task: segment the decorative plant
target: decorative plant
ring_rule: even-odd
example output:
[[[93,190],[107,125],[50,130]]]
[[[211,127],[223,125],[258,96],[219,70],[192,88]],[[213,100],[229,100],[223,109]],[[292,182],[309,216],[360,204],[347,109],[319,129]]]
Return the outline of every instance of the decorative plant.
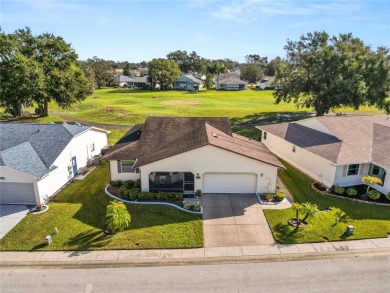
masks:
[[[390,192],[386,194],[385,197],[386,199],[390,201]]]
[[[351,196],[356,196],[357,194],[357,190],[354,188],[351,187],[347,189],[346,192],[347,195],[353,197]]]
[[[200,205],[196,204],[198,205],[194,205],[193,207],[194,211],[199,212],[200,210]]]
[[[188,204],[184,204],[184,209],[189,210],[191,207],[191,205],[187,203]]]
[[[272,193],[269,193],[265,194],[265,199],[268,201],[272,201],[272,200],[274,196]]]
[[[316,217],[319,215],[320,211],[317,206],[316,204],[312,204],[312,203],[307,202],[302,204],[302,212],[306,214],[305,215],[302,221],[306,221],[308,219],[312,217]]]
[[[373,186],[371,185],[378,184],[382,184],[382,180],[379,178],[372,176],[366,175],[368,176],[365,176],[361,179],[362,183],[366,184],[368,186],[367,188],[366,195],[368,195],[369,189]]]
[[[114,201],[109,202],[111,203],[107,206],[107,211],[106,216],[107,220],[106,223],[109,229],[114,232],[121,231],[122,231],[127,227],[129,226],[131,219],[131,217],[124,203],[119,201],[114,200]]]
[[[293,203],[292,205],[292,209],[295,211],[296,215],[296,220],[298,224],[300,222],[299,217],[299,216],[303,210],[303,208],[302,204],[297,203]]]
[[[285,198],[285,194],[284,190],[279,190],[281,189],[277,190],[276,194],[275,196],[277,201],[281,201]]]
[[[344,188],[337,185],[334,187],[334,191],[338,194],[341,195],[343,194],[345,190]]]
[[[197,195],[195,196],[201,197],[202,195],[202,190],[198,189],[197,189],[195,193]]]
[[[380,198],[380,192],[376,190],[373,189],[371,190],[367,193],[367,196],[371,199],[376,200]]]

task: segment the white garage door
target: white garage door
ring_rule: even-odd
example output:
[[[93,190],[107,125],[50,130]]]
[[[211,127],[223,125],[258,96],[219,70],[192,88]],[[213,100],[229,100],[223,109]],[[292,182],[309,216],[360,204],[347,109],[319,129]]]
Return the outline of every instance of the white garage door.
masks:
[[[34,191],[33,183],[20,183],[0,182],[0,204],[26,204],[35,205],[36,203]]]
[[[209,173],[203,175],[203,193],[256,193],[256,174],[247,174],[233,173],[229,174],[215,173]]]

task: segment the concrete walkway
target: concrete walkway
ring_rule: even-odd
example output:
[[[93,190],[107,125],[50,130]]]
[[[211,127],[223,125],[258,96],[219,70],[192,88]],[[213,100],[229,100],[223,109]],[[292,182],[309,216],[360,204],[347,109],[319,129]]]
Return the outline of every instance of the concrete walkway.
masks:
[[[74,267],[87,266],[103,266],[101,267],[163,265],[229,263],[250,262],[303,260],[314,259],[348,257],[380,255],[390,255],[390,238],[348,241],[284,245],[278,244],[268,245],[246,246],[215,247],[194,249],[128,250],[86,251],[47,251],[25,252],[0,252],[0,266],[57,266],[61,267],[68,266]]]

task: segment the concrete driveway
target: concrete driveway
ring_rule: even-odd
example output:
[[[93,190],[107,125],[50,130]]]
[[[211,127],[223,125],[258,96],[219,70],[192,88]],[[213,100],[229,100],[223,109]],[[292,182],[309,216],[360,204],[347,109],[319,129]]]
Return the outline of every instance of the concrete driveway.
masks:
[[[28,211],[28,209],[26,205],[0,205],[0,239],[2,238],[27,215]]]
[[[256,195],[240,195],[236,194],[232,195],[222,194],[204,194],[202,197],[202,203],[204,211],[203,215],[204,247],[244,246],[268,244],[275,244],[271,231],[268,225],[261,206],[258,201]]]

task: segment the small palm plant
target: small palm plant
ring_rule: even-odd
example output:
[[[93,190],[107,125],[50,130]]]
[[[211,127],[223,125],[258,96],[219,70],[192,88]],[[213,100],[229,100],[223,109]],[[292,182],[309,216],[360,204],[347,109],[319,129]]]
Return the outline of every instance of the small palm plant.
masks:
[[[367,185],[368,186],[366,191],[366,195],[368,194],[369,190],[372,186],[374,184],[382,184],[382,180],[379,178],[372,176],[367,175],[367,176],[362,177],[361,181]]]
[[[109,229],[113,232],[122,231],[129,226],[131,219],[131,217],[124,203],[119,201],[114,200],[114,201],[109,202],[111,203],[107,206],[107,211],[106,216],[107,220],[106,223]]]
[[[293,203],[291,208],[295,211],[296,215],[296,227],[298,227],[302,224],[306,225],[306,220],[314,216],[318,216],[320,211],[317,206],[317,205],[307,202],[302,204],[298,203]],[[305,216],[302,218],[304,219],[300,219],[300,214]]]

